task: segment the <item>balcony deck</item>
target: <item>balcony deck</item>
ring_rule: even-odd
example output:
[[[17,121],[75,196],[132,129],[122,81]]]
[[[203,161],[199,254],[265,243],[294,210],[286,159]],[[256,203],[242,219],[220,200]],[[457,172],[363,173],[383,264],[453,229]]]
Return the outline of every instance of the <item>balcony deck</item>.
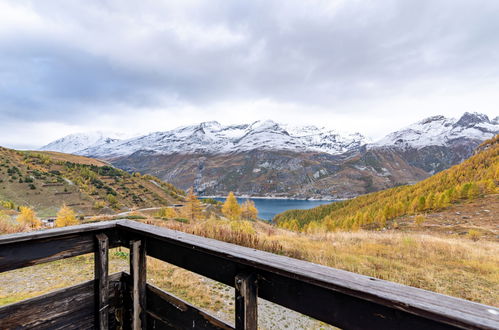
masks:
[[[233,329],[233,327],[184,301],[147,283],[146,255],[156,258],[236,288],[235,301],[235,329],[257,329],[257,296],[332,325],[347,329],[499,329],[499,309],[468,301],[332,268],[231,244],[127,220],[118,220],[43,231],[0,236],[0,272],[94,252],[95,258],[95,279],[90,281],[0,308],[0,329],[32,328],[48,329]],[[108,249],[120,246],[130,248],[130,273],[108,274]]]

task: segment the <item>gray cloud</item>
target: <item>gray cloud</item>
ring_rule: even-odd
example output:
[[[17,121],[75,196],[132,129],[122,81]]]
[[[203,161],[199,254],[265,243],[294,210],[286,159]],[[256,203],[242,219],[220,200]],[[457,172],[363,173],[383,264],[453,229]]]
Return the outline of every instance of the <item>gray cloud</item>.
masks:
[[[391,0],[369,1],[170,1],[166,2],[150,1],[27,1],[15,0],[4,2],[7,23],[0,23],[0,120],[27,118],[34,121],[47,120],[69,123],[90,118],[89,114],[103,113],[124,115],[128,112],[152,108],[174,108],[177,103],[202,107],[225,101],[248,101],[262,99],[305,106],[311,105],[323,110],[361,113],[369,110],[337,106],[362,99],[388,99],[405,93],[416,94],[418,89],[434,91],[443,88],[442,81],[450,84],[447,88],[467,84],[478,85],[497,80],[499,71],[499,2],[481,0],[471,1],[447,0],[399,1]]]

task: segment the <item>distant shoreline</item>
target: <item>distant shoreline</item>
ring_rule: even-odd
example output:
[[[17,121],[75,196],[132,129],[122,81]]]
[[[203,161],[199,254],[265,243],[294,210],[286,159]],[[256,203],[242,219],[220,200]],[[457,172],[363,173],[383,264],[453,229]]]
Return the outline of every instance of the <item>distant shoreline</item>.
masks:
[[[349,200],[346,198],[336,198],[336,199],[331,197],[317,198],[295,198],[291,197],[265,196],[251,196],[247,195],[237,196],[236,194],[236,198],[245,199],[266,199],[287,200],[308,201],[329,201],[334,202],[338,201]],[[228,196],[223,196],[214,195],[210,196],[197,196],[202,199],[213,198],[224,199]]]

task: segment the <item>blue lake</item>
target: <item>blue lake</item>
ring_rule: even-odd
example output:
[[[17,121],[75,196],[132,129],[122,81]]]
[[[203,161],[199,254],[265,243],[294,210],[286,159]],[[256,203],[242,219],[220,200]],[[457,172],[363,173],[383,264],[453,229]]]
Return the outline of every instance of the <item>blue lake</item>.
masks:
[[[257,199],[249,198],[254,202],[257,209],[259,213],[259,218],[267,220],[272,220],[274,216],[287,210],[294,209],[308,209],[313,208],[320,205],[327,204],[334,202],[333,200],[303,200],[281,199]],[[241,205],[247,198],[238,198],[238,201]],[[213,198],[216,200],[224,202],[226,198]]]

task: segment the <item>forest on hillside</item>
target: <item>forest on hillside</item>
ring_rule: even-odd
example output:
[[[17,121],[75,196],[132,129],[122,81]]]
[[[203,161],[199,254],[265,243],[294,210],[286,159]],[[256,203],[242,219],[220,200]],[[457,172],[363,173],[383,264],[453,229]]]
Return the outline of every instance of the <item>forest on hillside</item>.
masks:
[[[309,210],[290,210],[276,216],[273,221],[282,228],[310,233],[325,231],[369,229],[385,228],[390,220],[396,227],[396,218],[405,215],[416,215],[416,221],[424,221],[424,214],[443,209],[455,203],[467,200],[472,200],[487,194],[494,194],[498,192],[499,167],[499,134],[492,139],[486,141],[478,147],[474,155],[462,163],[439,173],[425,180],[413,185],[397,187],[322,206]]]

